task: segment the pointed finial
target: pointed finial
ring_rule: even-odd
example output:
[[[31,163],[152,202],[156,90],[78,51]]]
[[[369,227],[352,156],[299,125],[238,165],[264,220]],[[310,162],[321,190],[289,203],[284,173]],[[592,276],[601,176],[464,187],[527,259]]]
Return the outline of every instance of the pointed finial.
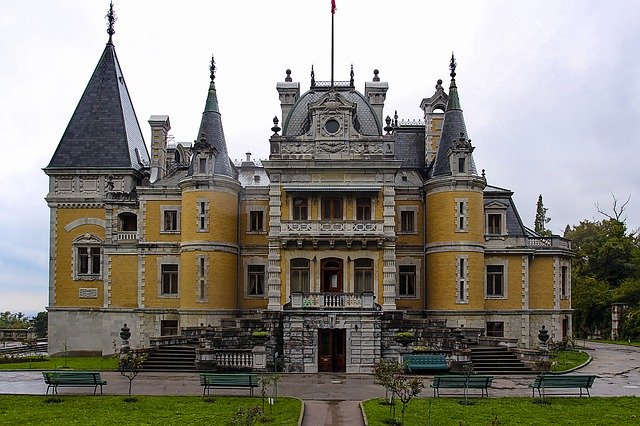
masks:
[[[274,133],[273,137],[274,136],[277,136],[279,131],[282,129],[278,126],[279,121],[276,115],[273,119],[273,123],[274,125],[271,129]]]
[[[114,24],[117,19],[117,18],[113,9],[113,3],[111,0],[109,10],[106,16],[104,17],[107,19],[108,23],[108,27],[107,32],[109,36],[108,44],[112,44],[112,37],[115,32],[114,28]]]
[[[351,64],[350,77],[350,86],[354,87],[354,73],[353,64]]]
[[[212,56],[210,66],[209,68],[210,72],[210,77],[211,81],[214,81],[215,79],[215,75],[216,67],[214,57],[212,53]]]
[[[394,115],[394,124],[397,128],[398,124],[398,115],[397,110],[395,110]]]
[[[440,79],[438,79],[437,82],[436,87],[435,85],[436,90],[442,90],[442,85],[443,81]]]
[[[455,70],[457,65],[455,59],[453,51],[452,54],[449,69],[450,67],[451,72],[450,75],[452,79],[455,79],[456,74]]]
[[[313,64],[311,67],[311,86],[314,87],[315,85],[315,74]]]

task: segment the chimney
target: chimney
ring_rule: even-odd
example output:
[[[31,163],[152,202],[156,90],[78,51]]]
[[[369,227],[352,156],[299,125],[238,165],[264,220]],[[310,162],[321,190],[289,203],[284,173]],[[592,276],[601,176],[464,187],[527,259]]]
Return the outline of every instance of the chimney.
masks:
[[[167,115],[152,115],[148,121],[151,128],[151,163],[150,167],[151,171],[150,181],[153,182],[163,178],[166,174],[167,168],[167,140],[168,132],[171,128],[169,118]]]
[[[287,69],[286,72],[286,77],[284,82],[278,82],[276,87],[278,91],[282,112],[281,121],[284,127],[284,125],[291,109],[300,97],[300,82],[293,82],[291,76],[291,70]]]
[[[376,68],[372,82],[365,82],[365,96],[373,108],[381,127],[383,126],[383,109],[387,91],[389,86],[387,82],[381,82],[378,76],[379,72]]]

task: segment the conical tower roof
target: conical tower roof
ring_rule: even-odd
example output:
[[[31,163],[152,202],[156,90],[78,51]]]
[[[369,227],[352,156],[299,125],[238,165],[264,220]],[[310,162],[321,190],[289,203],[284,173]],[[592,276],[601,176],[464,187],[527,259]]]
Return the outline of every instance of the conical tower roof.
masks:
[[[452,174],[448,153],[454,147],[454,142],[458,141],[462,138],[468,138],[463,112],[461,108],[458,92],[455,79],[456,73],[456,64],[455,59],[452,53],[450,66],[451,72],[451,81],[449,90],[447,108],[444,117],[439,145],[432,173],[433,177],[442,176],[448,176]],[[476,175],[477,171],[471,155],[470,174]]]
[[[51,160],[45,170],[58,169],[129,169],[140,170],[149,166],[149,156],[112,41],[114,16],[112,6],[109,13],[109,39],[92,75]]]
[[[207,144],[214,148],[217,152],[214,168],[214,174],[226,176],[235,179],[236,173],[229,158],[219,109],[215,84],[215,62],[212,56],[210,68],[210,82],[205,107],[203,112],[200,126],[196,140],[205,140]]]

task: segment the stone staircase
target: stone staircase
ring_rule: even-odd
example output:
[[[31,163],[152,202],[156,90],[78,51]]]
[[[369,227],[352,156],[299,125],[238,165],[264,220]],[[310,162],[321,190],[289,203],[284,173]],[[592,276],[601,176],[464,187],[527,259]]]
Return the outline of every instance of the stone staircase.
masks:
[[[166,345],[164,346],[159,346],[149,352],[147,358],[143,364],[142,369],[144,371],[182,372],[196,372],[195,366],[196,346],[192,345]]]
[[[533,371],[518,359],[517,355],[508,350],[506,347],[477,347],[471,349],[471,359],[473,366],[473,371],[478,374],[499,375],[522,375],[533,374]]]

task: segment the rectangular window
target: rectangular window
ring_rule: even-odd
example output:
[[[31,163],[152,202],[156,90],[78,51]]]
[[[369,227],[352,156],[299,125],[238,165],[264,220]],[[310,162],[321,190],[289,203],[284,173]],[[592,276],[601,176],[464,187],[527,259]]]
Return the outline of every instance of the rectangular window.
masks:
[[[198,257],[198,298],[201,302],[206,300],[206,279],[207,275],[206,264],[206,257]]]
[[[466,162],[464,157],[459,157],[458,160],[458,172],[461,173],[465,173],[466,171]]]
[[[415,212],[410,210],[404,210],[400,212],[401,226],[401,231],[406,233],[415,231]]]
[[[499,322],[487,321],[486,324],[486,336],[489,337],[504,337],[504,322]]]
[[[488,297],[500,297],[504,296],[504,265],[486,265],[486,280],[487,286],[486,293]]]
[[[205,201],[200,201],[198,204],[198,226],[199,226],[198,230],[201,231],[207,231],[208,226],[207,225],[207,215],[208,203]]]
[[[335,221],[336,220],[342,220],[342,200],[338,198],[324,198],[322,201],[322,219],[325,220]]]
[[[199,158],[199,164],[198,171],[201,175],[202,174],[206,173],[206,169],[207,159],[205,158]]]
[[[291,293],[308,293],[310,290],[310,278],[309,259],[292,259],[290,265],[290,275]]]
[[[355,293],[369,292],[373,292],[373,259],[356,259],[354,263],[354,270],[355,274],[354,281],[354,287]]]
[[[488,214],[488,228],[487,233],[490,235],[502,235],[502,214]]]
[[[164,210],[163,215],[163,231],[178,231],[178,210]]]
[[[100,247],[77,247],[77,275],[84,275],[97,276],[100,274],[101,266],[101,252]]]
[[[371,220],[371,198],[356,198],[356,220]]]
[[[250,231],[253,232],[260,232],[264,231],[263,220],[263,211],[250,211]]]
[[[399,287],[398,292],[399,296],[410,297],[416,297],[416,267],[413,265],[399,265]]]
[[[467,231],[467,200],[456,200],[457,206],[457,231]]]
[[[562,266],[561,269],[561,297],[568,297],[568,267],[566,266]]]
[[[161,264],[162,288],[162,294],[173,295],[178,295],[178,264]]]
[[[457,257],[457,298],[458,302],[466,302],[467,298],[467,292],[466,285],[467,281],[466,274],[466,264],[467,260],[466,257]]]
[[[248,295],[253,296],[262,296],[266,293],[264,291],[265,275],[265,265],[249,265],[248,268]]]
[[[308,203],[307,198],[293,198],[293,220],[308,220]]]

